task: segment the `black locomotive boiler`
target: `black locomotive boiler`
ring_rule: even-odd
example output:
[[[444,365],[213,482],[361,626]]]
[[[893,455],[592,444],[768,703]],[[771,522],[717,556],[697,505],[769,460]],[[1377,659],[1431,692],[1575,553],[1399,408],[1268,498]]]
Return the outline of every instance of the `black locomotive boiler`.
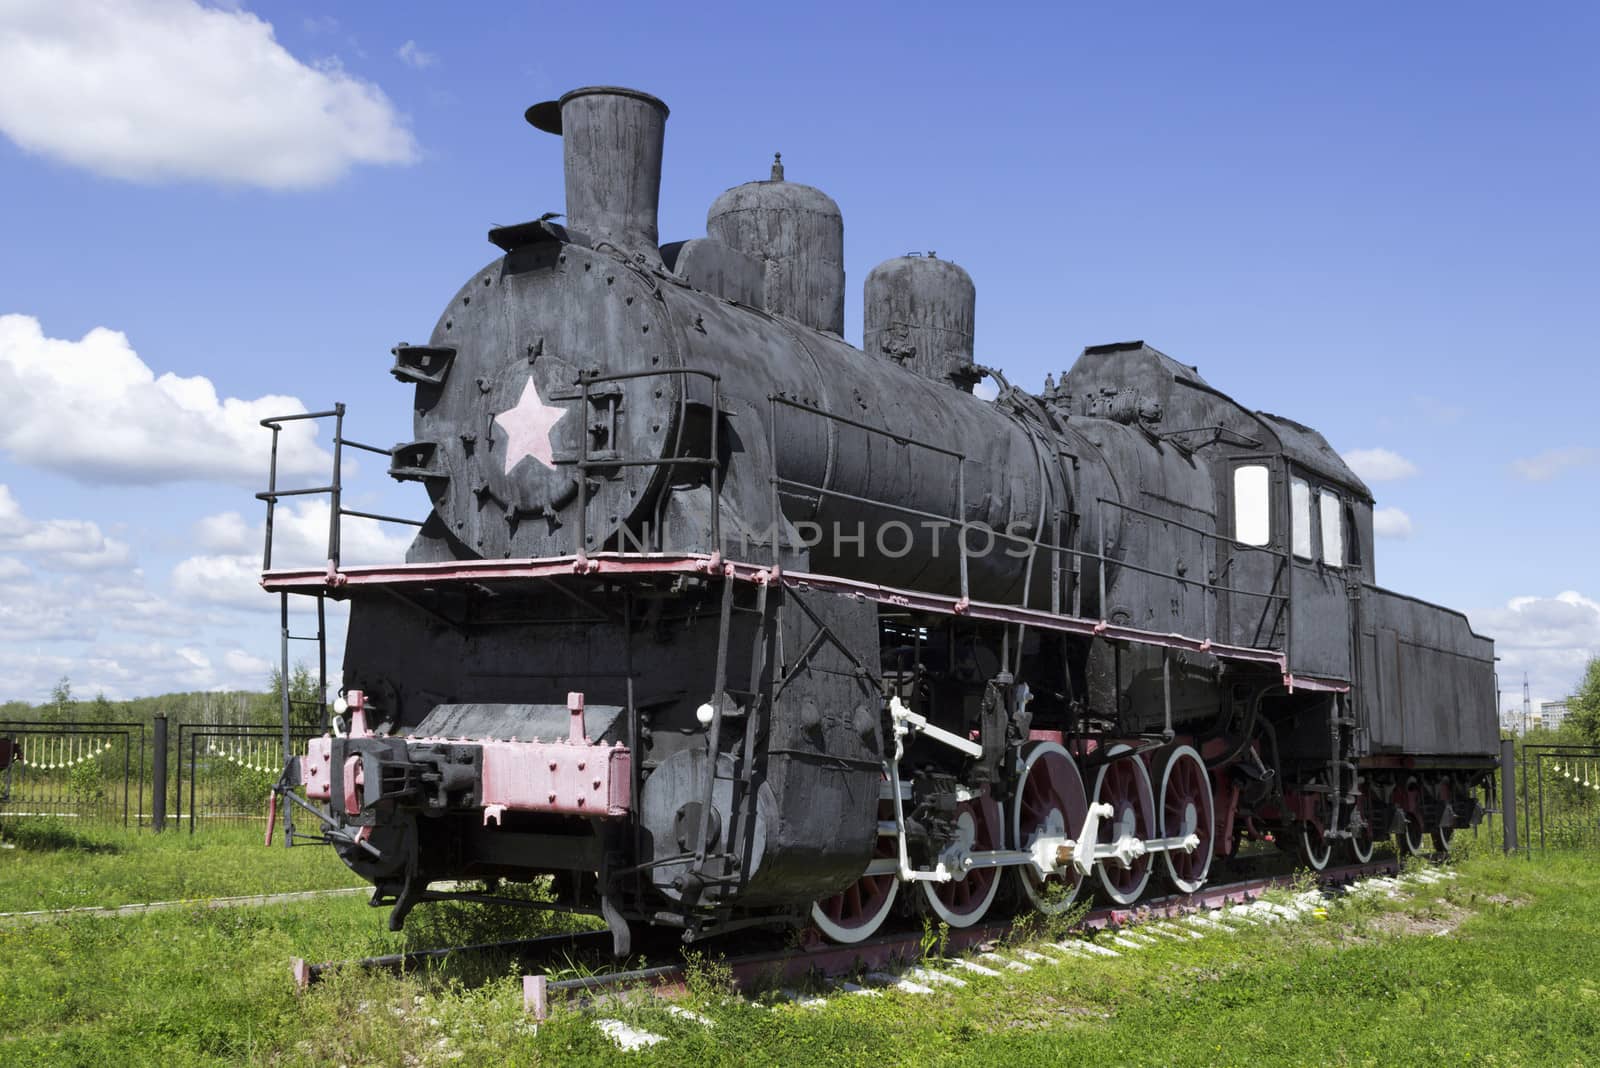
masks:
[[[1135,902],[1152,882],[1192,892],[1244,842],[1271,838],[1320,869],[1339,851],[1362,859],[1391,834],[1405,851],[1447,847],[1454,830],[1472,822],[1497,749],[1492,646],[1460,614],[1375,586],[1371,493],[1315,430],[1242,407],[1187,366],[1140,342],[1093,346],[1036,394],[973,362],[975,287],[960,267],[930,255],[889,259],[866,278],[863,346],[843,340],[843,219],[829,196],[773,173],[717,197],[703,237],[660,245],[656,217],[666,105],[633,89],[586,88],[528,110],[529,122],[562,138],[567,214],[489,231],[500,253],[452,296],[426,345],[399,345],[391,373],[414,391],[415,439],[392,449],[391,475],[421,484],[433,506],[402,564],[264,572],[267,590],[348,599],[351,608],[338,719],[284,777],[398,926],[413,904],[448,893],[433,883],[553,878],[561,903],[602,914],[625,947],[632,924],[672,925],[690,939],[749,925],[813,923],[834,940],[862,940],[899,909],[925,909],[954,927],[974,924],[999,901],[1058,912],[1090,885],[1117,903]],[[992,402],[971,393],[986,375],[998,385]]]

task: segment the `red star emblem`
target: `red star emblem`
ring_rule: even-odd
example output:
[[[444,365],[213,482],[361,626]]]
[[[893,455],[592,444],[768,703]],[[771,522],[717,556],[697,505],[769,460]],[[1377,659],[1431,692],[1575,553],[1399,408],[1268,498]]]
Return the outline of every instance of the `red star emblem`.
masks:
[[[525,384],[517,404],[513,407],[494,416],[494,422],[505,432],[507,439],[504,470],[507,475],[524,458],[531,457],[547,467],[554,467],[553,448],[550,437],[551,431],[568,410],[562,407],[545,405],[531,375]]]

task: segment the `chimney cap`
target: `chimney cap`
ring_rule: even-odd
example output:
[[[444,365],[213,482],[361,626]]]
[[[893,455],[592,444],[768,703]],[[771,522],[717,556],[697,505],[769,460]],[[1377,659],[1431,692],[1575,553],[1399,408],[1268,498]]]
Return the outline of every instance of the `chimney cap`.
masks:
[[[572,90],[556,100],[544,101],[533,105],[525,111],[525,118],[531,125],[545,132],[559,135],[563,132],[561,114],[562,106],[568,101],[579,96],[599,94],[627,96],[644,101],[656,107],[665,115],[671,114],[666,104],[657,97],[639,90],[615,86],[590,86]]]

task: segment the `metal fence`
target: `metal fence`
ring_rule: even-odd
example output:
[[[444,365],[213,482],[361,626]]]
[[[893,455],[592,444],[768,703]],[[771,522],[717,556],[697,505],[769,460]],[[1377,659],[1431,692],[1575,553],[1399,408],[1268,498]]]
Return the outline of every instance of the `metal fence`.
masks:
[[[180,821],[186,818],[190,834],[202,826],[245,825],[266,819],[268,793],[283,770],[282,731],[278,726],[251,725],[179,724],[177,732],[177,752],[175,814]],[[304,751],[306,741],[317,733],[309,730],[290,733],[296,751]]]
[[[1531,857],[1535,850],[1574,848],[1592,848],[1600,846],[1600,745],[1533,744],[1519,747],[1517,761],[1522,837],[1525,851]]]
[[[0,721],[0,748],[9,756],[0,772],[0,815],[11,817],[43,817],[98,824],[143,825],[145,820],[144,793],[146,773],[145,725],[141,723],[113,723],[22,721]]]

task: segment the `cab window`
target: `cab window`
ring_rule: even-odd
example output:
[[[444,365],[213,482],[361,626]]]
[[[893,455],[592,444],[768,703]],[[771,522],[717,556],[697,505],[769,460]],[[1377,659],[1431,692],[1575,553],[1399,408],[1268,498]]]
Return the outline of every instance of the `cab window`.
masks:
[[[1293,554],[1297,557],[1308,560],[1314,557],[1312,538],[1312,508],[1310,487],[1304,479],[1293,478],[1290,485],[1292,548]]]
[[[1266,465],[1242,465],[1234,469],[1233,497],[1234,501],[1235,540],[1243,545],[1264,546],[1269,544],[1271,535],[1270,482]]]
[[[1324,491],[1319,494],[1319,502],[1323,563],[1333,567],[1341,567],[1345,566],[1343,528],[1342,522],[1343,516],[1342,503],[1338,495],[1330,491]]]

